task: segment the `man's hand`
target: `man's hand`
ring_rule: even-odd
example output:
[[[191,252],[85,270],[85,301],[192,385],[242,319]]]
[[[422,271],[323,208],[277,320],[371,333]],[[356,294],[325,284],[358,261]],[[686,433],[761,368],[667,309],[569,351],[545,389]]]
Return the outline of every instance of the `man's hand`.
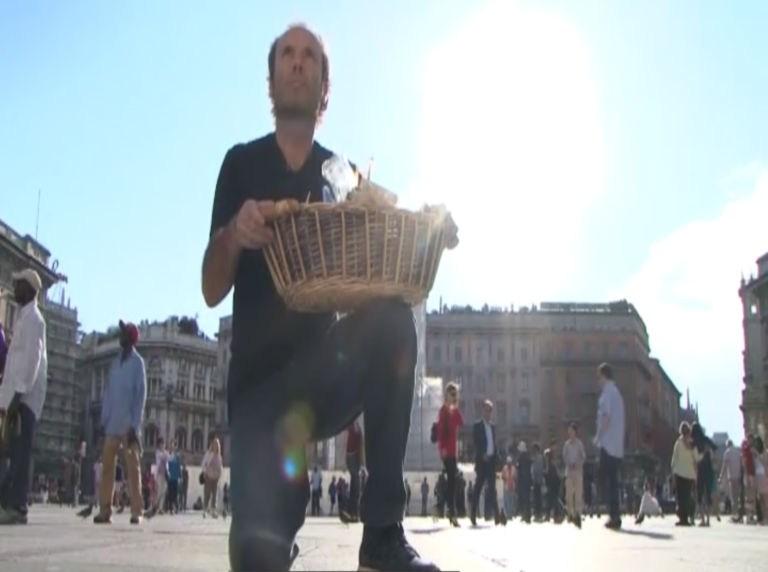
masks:
[[[249,199],[244,202],[239,211],[231,223],[233,232],[236,242],[241,248],[254,249],[259,249],[269,244],[273,238],[273,230],[266,224],[276,217],[298,211],[299,203],[293,199],[277,201],[258,201]]]
[[[275,207],[273,201],[258,201],[249,198],[243,204],[237,214],[230,223],[233,235],[238,246],[247,249],[260,249],[270,243],[273,237],[273,232],[266,224],[266,218],[274,214]]]

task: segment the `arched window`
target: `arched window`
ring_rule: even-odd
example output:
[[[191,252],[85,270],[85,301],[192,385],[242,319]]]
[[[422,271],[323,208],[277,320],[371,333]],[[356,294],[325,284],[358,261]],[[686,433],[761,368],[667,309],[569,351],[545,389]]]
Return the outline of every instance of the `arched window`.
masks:
[[[204,444],[203,441],[203,432],[200,428],[193,430],[192,434],[191,443],[193,452],[199,453],[203,451]]]
[[[154,448],[158,437],[158,431],[157,427],[153,424],[149,424],[145,427],[144,434],[144,446],[147,448]]]
[[[186,428],[182,427],[177,427],[175,435],[175,439],[178,449],[183,451],[187,449],[187,432]]]

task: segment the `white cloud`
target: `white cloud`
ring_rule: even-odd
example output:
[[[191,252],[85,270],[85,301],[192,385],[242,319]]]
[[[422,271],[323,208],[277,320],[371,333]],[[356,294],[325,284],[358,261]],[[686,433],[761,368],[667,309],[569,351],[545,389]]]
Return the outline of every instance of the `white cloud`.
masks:
[[[768,210],[768,170],[754,178],[754,168],[749,168],[753,175],[751,193],[728,204],[715,219],[689,223],[652,246],[642,267],[628,282],[624,292],[615,293],[615,297],[626,297],[635,303],[649,330],[652,351],[661,361],[681,391],[691,387],[692,398],[699,401],[702,420],[708,430],[726,429],[731,432],[741,431],[740,395],[743,370],[741,354],[743,347],[742,310],[738,293],[740,277],[755,272],[755,260],[768,249],[768,233],[766,229],[766,214]],[[741,169],[726,181],[742,180],[746,170]]]
[[[602,191],[603,155],[602,130],[586,47],[575,28],[556,14],[519,7],[506,1],[492,3],[430,55],[424,78],[420,149],[420,173],[402,204],[415,208],[426,202],[447,204],[460,228],[461,246],[444,257],[434,293],[449,291],[462,295],[462,302],[505,304],[512,300],[532,302],[552,297],[560,287],[560,277],[579,268],[581,235],[579,216]]]

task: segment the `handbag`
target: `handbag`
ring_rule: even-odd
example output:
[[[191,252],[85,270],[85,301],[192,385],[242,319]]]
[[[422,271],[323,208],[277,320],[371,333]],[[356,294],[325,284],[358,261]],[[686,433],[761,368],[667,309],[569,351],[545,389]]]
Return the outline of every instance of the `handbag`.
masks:
[[[200,485],[204,485],[205,483],[205,477],[204,472],[201,472],[198,480]]]

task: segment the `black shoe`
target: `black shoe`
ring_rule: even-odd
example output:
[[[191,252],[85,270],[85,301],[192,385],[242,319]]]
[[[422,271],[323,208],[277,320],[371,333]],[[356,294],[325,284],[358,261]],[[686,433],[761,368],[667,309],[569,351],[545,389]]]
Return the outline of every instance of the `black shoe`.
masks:
[[[299,548],[298,544],[294,543],[293,546],[290,558],[289,567],[288,566],[289,570],[290,568],[297,557],[299,553]]]
[[[130,519],[130,524],[133,525],[139,525],[141,521],[141,517],[139,516],[132,516]]]
[[[582,519],[580,514],[577,514],[572,520],[576,527],[580,529],[582,528]]]
[[[472,526],[475,527],[477,526],[476,517],[476,515],[473,510],[470,515],[470,521]]]
[[[642,524],[645,518],[645,514],[643,513],[642,513],[638,515],[635,521],[635,524],[638,525]]]
[[[617,530],[621,528],[621,520],[610,520],[605,523],[605,528],[613,530]]]
[[[112,523],[110,515],[102,513],[100,513],[95,516],[94,515],[93,522],[96,524],[110,524]]]
[[[421,558],[416,551],[407,541],[401,524],[384,528],[365,527],[359,553],[359,571],[387,571],[420,572],[439,572],[439,568],[434,564]]]

